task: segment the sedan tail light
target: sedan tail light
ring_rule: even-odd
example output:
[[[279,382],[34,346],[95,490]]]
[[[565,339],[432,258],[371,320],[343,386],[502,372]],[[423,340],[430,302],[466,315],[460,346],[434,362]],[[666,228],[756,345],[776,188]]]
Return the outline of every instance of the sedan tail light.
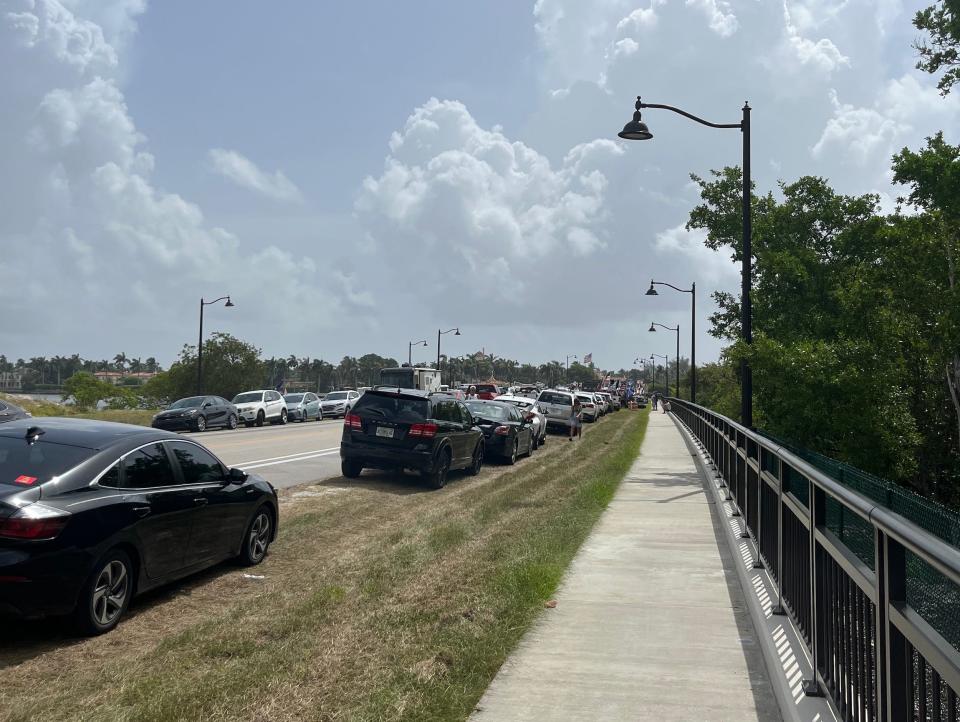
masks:
[[[429,423],[419,423],[411,425],[411,426],[408,432],[408,437],[425,438],[432,438],[436,435],[438,428],[437,424]]]
[[[24,540],[47,540],[52,539],[59,535],[66,525],[71,515],[67,512],[38,504],[32,504],[22,508],[8,518],[0,520],[0,538]]]
[[[494,434],[501,435],[505,435],[503,436],[509,435],[510,431],[509,427],[504,425],[500,425],[502,426],[497,426],[494,430]]]
[[[362,430],[362,426],[361,417],[355,414],[347,414],[344,419],[345,425],[350,428],[356,430]]]

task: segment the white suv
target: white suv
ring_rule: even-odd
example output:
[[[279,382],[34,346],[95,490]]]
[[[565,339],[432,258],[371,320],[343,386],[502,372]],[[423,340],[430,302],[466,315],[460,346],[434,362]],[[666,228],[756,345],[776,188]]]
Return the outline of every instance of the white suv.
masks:
[[[346,390],[342,391],[336,391],[328,393],[321,401],[321,407],[323,418],[329,418],[344,417],[352,408],[360,396],[359,392],[351,390]]]
[[[260,390],[240,393],[233,398],[232,402],[237,408],[238,416],[247,428],[254,425],[261,427],[266,420],[273,424],[286,424],[288,413],[286,403],[279,392],[272,390]]]

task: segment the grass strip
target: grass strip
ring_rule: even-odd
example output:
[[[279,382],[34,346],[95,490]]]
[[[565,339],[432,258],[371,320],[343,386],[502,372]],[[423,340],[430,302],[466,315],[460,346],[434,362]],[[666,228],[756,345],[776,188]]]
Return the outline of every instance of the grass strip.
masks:
[[[87,642],[85,653],[62,653],[66,668],[57,664],[60,649],[5,673],[5,691],[0,692],[0,719],[303,720],[446,720],[466,718],[512,649],[543,608],[637,454],[646,428],[648,411],[622,411],[590,427],[581,440],[571,443],[554,436],[546,450],[510,469],[458,480],[439,493],[385,494],[357,487],[349,505],[342,494],[328,511],[320,500],[285,529],[263,569],[267,577],[258,593],[191,607],[195,618],[167,633],[162,614],[176,614],[176,601],[151,617],[158,626],[149,644],[127,645],[123,625],[109,638]]]

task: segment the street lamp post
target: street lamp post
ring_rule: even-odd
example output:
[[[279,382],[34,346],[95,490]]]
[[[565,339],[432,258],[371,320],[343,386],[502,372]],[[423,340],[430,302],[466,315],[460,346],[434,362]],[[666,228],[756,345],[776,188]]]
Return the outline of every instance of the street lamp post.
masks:
[[[665,391],[669,394],[668,383],[668,368],[669,356],[660,354],[651,354],[650,358],[653,365],[653,388],[656,389],[656,363],[655,356],[657,359],[662,358],[665,364],[664,370],[665,374]]]
[[[578,360],[578,356],[574,354],[572,355],[566,355],[566,366],[565,379],[569,382],[569,362],[571,358]]]
[[[752,344],[752,310],[751,306],[752,240],[751,194],[750,119],[751,108],[747,102],[743,105],[741,122],[724,124],[712,123],[673,106],[660,104],[644,103],[638,95],[632,122],[628,122],[618,136],[628,140],[647,140],[653,137],[648,127],[641,119],[641,108],[652,108],[669,110],[708,127],[724,129],[740,129],[743,139],[742,158],[742,228],[741,271],[741,338],[748,346]],[[741,362],[741,423],[748,428],[752,428],[752,372],[748,361],[745,357]]]
[[[648,332],[656,332],[656,325],[664,329],[676,332],[676,367],[675,371],[676,387],[676,397],[680,399],[679,365],[679,347],[680,327],[670,327],[656,322],[652,322]]]
[[[204,306],[213,304],[226,300],[225,307],[234,307],[229,295],[207,302],[201,296],[200,307],[199,338],[198,343],[197,376],[197,395],[202,395],[202,355],[203,333],[203,322]]]
[[[667,286],[679,292],[691,294],[692,309],[691,318],[691,359],[690,382],[690,398],[692,403],[696,403],[696,364],[695,347],[696,309],[695,297],[696,284],[692,282],[692,286],[689,290],[676,287],[669,283],[651,280],[651,285],[645,295],[653,296],[659,295],[654,286],[659,285]]]
[[[408,365],[412,367],[412,345],[421,345],[427,348],[428,344],[426,340],[422,340],[420,341],[412,341],[408,342]]]
[[[441,361],[441,353],[440,348],[441,340],[441,336],[448,333],[455,332],[454,335],[459,336],[461,335],[459,328],[454,328],[446,331],[442,331],[438,329],[437,356],[437,370],[440,371]]]

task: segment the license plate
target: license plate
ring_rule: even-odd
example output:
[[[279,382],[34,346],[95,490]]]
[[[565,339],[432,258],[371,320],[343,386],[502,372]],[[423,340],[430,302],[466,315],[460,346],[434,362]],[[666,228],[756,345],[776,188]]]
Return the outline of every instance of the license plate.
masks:
[[[381,437],[390,438],[394,438],[394,429],[389,427],[378,426],[376,430],[376,436]]]

